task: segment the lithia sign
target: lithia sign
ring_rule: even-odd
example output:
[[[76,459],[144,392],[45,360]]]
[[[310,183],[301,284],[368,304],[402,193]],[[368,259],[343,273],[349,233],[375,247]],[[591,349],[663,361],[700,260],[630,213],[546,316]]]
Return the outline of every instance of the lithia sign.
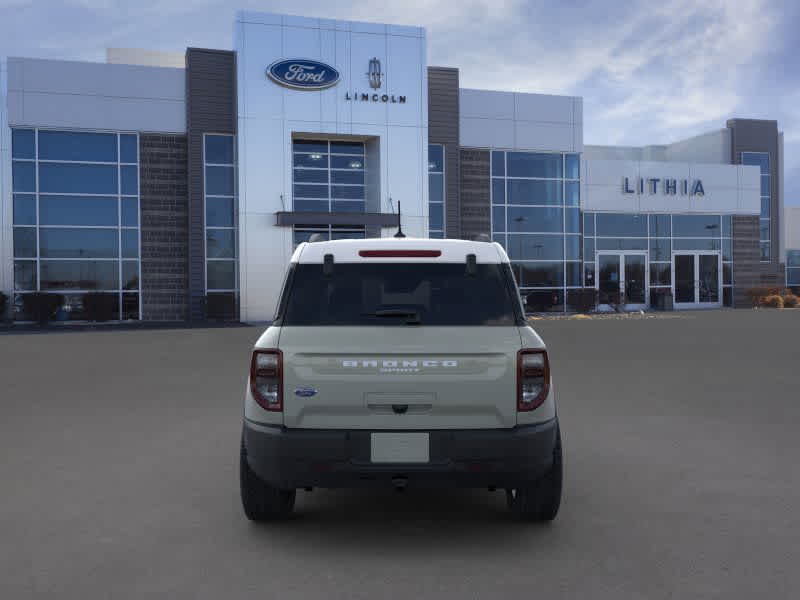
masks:
[[[646,189],[649,194],[656,194],[659,190],[665,195],[681,195],[704,196],[704,189],[701,179],[692,180],[684,179],[680,180],[671,178],[633,178],[633,183],[629,177],[623,177],[622,186],[622,192],[625,194],[631,194],[644,195]]]
[[[322,90],[335,86],[340,80],[340,74],[338,70],[327,64],[319,61],[308,59],[282,59],[271,64],[267,69],[267,76],[275,83],[285,87],[297,90]],[[381,69],[381,64],[379,58],[375,57],[369,61],[368,70],[365,74],[372,92],[346,91],[344,97],[346,101],[362,102],[393,103],[406,104],[406,95],[383,94],[376,91],[382,87],[384,75]]]

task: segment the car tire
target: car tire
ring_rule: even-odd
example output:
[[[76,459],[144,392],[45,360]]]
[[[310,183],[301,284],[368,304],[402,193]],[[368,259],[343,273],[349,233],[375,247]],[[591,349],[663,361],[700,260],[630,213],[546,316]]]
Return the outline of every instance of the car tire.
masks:
[[[534,482],[514,489],[507,489],[507,499],[509,508],[515,516],[523,520],[536,521],[552,521],[558,513],[561,499],[563,476],[563,465],[560,429],[557,429],[556,442],[553,452],[553,464],[541,478]]]
[[[240,452],[240,492],[243,509],[247,518],[254,522],[282,520],[288,518],[292,513],[294,507],[296,494],[296,490],[284,490],[270,485],[262,480],[258,476],[250,467],[243,441]]]

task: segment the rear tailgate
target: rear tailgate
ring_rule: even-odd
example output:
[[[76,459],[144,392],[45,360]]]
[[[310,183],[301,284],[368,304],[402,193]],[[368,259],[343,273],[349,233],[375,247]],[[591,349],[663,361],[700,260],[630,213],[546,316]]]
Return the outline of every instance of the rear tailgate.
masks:
[[[506,428],[516,425],[516,362],[521,343],[517,328],[502,326],[462,327],[412,326],[330,326],[314,327],[286,326],[281,329],[280,344],[284,362],[284,425],[291,428],[369,429]]]

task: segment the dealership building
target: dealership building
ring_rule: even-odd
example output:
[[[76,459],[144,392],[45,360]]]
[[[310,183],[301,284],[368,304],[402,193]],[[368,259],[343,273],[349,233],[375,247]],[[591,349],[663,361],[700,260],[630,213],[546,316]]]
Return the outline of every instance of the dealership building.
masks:
[[[623,304],[627,309],[750,306],[746,291],[757,286],[782,287],[800,273],[800,241],[784,223],[783,188],[783,136],[776,121],[730,118],[723,128],[670,144],[628,147],[583,144],[583,98],[460,88],[458,68],[428,66],[424,28],[241,12],[235,21],[233,51],[190,48],[179,54],[134,50],[108,50],[105,64],[7,57],[0,65],[0,290],[9,295],[15,319],[26,320],[24,295],[39,291],[63,294],[59,320],[86,320],[85,295],[96,291],[115,295],[118,320],[199,321],[209,318],[262,321],[272,318],[285,270],[296,245],[316,234],[328,239],[393,236],[400,204],[403,230],[411,237],[493,239],[507,248],[519,284],[533,311],[568,311],[578,308],[585,288],[597,289],[601,307]]]

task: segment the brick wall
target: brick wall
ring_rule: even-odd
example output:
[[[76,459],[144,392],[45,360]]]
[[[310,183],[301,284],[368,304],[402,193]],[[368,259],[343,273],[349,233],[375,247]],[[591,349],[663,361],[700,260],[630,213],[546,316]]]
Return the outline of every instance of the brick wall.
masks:
[[[188,319],[188,204],[187,181],[187,141],[185,135],[149,134],[140,134],[140,185],[142,296],[142,308],[143,320],[156,321],[183,321]]]
[[[480,234],[491,234],[490,164],[490,152],[486,150],[462,149],[460,153],[460,168],[461,226],[461,238],[466,239],[473,239]]]
[[[738,308],[751,307],[751,301],[747,295],[748,289],[756,287],[768,287],[781,288],[785,287],[785,271],[782,263],[760,263],[759,234],[759,218],[755,216],[733,216],[733,268],[734,286],[733,290],[734,306]]]

